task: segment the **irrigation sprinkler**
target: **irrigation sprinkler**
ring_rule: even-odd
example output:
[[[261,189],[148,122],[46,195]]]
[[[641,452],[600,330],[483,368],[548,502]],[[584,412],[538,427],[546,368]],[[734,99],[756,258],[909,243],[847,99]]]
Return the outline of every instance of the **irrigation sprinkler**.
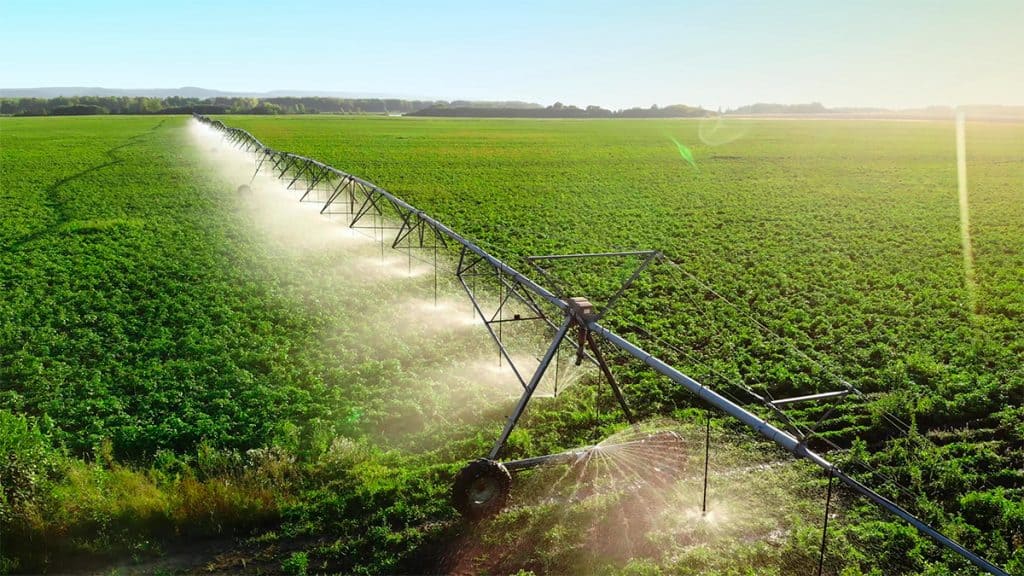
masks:
[[[599,445],[557,454],[501,462],[497,459],[565,339],[572,335],[578,364],[587,361],[599,367],[629,421],[633,415],[597,345],[598,339],[646,365],[703,401],[799,458],[814,464],[886,512],[902,519],[933,541],[995,576],[1009,576],[1007,572],[956,542],[848,474],[808,446],[816,425],[807,430],[793,424],[784,413],[785,406],[802,403],[830,401],[861,392],[846,384],[844,390],[771,401],[754,395],[764,407],[790,424],[791,431],[784,430],[687,375],[636,344],[599,324],[608,308],[597,311],[588,299],[559,289],[559,281],[544,267],[550,262],[563,259],[632,256],[644,259],[608,302],[614,305],[639,275],[656,260],[666,260],[656,251],[601,254],[575,254],[532,257],[527,260],[557,290],[552,292],[420,210],[374,184],[312,159],[269,148],[249,133],[197,114],[194,119],[220,132],[228,144],[255,155],[257,172],[267,169],[290,189],[303,191],[300,201],[322,203],[321,214],[345,214],[350,228],[372,228],[384,249],[385,229],[395,232],[390,247],[423,255],[432,253],[435,269],[443,264],[437,255],[457,252],[458,263],[455,274],[499,348],[500,357],[510,363],[524,390],[498,439],[487,456],[468,463],[456,476],[453,486],[453,505],[468,518],[477,519],[497,512],[507,503],[513,473],[545,466],[580,465],[605,450]],[[538,321],[555,333],[536,370],[527,382],[516,366],[502,341],[501,327],[506,321]],[[498,310],[488,316],[474,286],[477,276],[489,277],[500,286]],[[653,434],[635,441],[641,444],[679,446],[681,437]],[[530,312],[504,318],[503,309],[513,300]],[[828,528],[823,529],[822,551]]]
[[[502,432],[487,457],[470,462],[459,472],[453,485],[452,498],[454,507],[468,518],[478,519],[500,510],[507,500],[511,485],[511,473],[542,467],[577,464],[588,460],[594,454],[595,446],[579,450],[504,462],[498,461],[508,439],[535,393],[538,386],[563,343],[572,334],[576,352],[576,365],[588,360],[597,366],[611,389],[627,420],[634,423],[633,415],[613,374],[590,331],[590,325],[605,315],[639,276],[659,255],[657,251],[603,253],[571,254],[528,257],[527,261],[555,286],[562,305],[563,319],[540,362],[524,389]],[[554,260],[582,260],[619,258],[638,255],[643,258],[642,262],[620,286],[599,312],[587,297],[568,296],[567,288],[541,265]],[[488,326],[490,333],[522,382],[522,377],[502,344],[500,337]],[[467,291],[477,310],[481,310],[474,295],[467,287]],[[644,443],[649,439],[640,439],[635,442]],[[538,307],[535,312],[542,313]]]
[[[598,444],[559,453],[501,462],[488,458],[480,458],[469,463],[458,473],[453,484],[453,506],[468,519],[480,519],[499,512],[507,503],[512,485],[513,474],[535,469],[561,466],[568,467],[575,477],[584,478],[591,462],[614,451],[647,449],[651,451],[680,450],[684,443],[682,437],[674,431],[657,431],[622,443],[609,446]]]

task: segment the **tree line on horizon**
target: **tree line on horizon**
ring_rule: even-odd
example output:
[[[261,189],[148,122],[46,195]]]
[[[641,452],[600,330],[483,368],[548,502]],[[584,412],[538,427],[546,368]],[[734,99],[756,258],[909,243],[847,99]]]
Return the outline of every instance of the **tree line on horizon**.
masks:
[[[662,118],[685,117],[704,117],[712,115],[710,111],[697,107],[693,107],[679,104],[662,107],[653,104],[650,108],[641,108],[637,107],[613,111],[596,105],[590,105],[582,108],[557,102],[550,106],[542,108],[510,108],[478,106],[474,107],[457,106],[440,104],[406,114],[412,116],[451,117],[495,117],[518,118]]]
[[[163,98],[139,96],[64,96],[51,98],[0,98],[0,115],[25,116],[97,115],[116,114],[261,114],[266,115],[289,114],[401,114],[415,116],[550,118],[673,117],[701,117],[711,115],[711,111],[684,105],[637,107],[615,111],[593,105],[583,108],[558,102],[546,107],[533,103],[517,101],[437,101],[369,98],[351,99],[332,97],[282,97],[266,98],[244,97],[218,97],[206,99],[175,96]]]
[[[411,100],[378,98],[294,97],[257,98],[253,97],[218,97],[205,99],[175,96],[163,98],[139,96],[62,96],[53,98],[0,98],[0,115],[23,116],[123,114],[299,114],[403,114],[439,105],[463,108],[485,107],[518,109],[541,108],[538,104],[515,101],[492,102]]]
[[[132,114],[261,114],[266,115],[289,114],[402,114],[414,116],[555,118],[668,117],[699,117],[711,115],[708,110],[682,105],[638,107],[614,111],[594,105],[583,108],[558,102],[546,107],[533,103],[517,101],[437,101],[369,98],[353,99],[330,97],[282,97],[266,98],[244,97],[218,97],[205,99],[174,96],[163,98],[136,96],[76,96],[48,98],[0,98],[0,115],[19,116],[46,116]]]
[[[61,96],[53,98],[15,97],[0,98],[0,116],[41,116],[131,114],[355,114],[397,114],[413,116],[446,117],[565,118],[659,118],[704,117],[716,115],[830,115],[834,114],[891,115],[914,117],[948,117],[955,109],[946,105],[910,110],[889,110],[882,108],[829,108],[818,102],[799,104],[758,103],[718,112],[680,104],[661,107],[656,105],[616,110],[590,105],[583,108],[558,102],[546,107],[539,104],[519,101],[415,100],[379,98],[301,97],[222,97],[204,98],[172,96],[162,98],[141,96]],[[969,115],[979,118],[1024,120],[1024,106],[974,106],[965,107]]]

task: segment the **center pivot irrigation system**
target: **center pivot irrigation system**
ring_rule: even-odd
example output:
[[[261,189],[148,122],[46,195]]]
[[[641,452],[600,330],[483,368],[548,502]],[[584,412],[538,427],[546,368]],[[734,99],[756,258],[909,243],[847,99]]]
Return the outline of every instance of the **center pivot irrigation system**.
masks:
[[[655,251],[543,256],[527,258],[530,265],[553,286],[558,282],[545,267],[556,260],[629,257],[641,262],[599,312],[584,296],[552,292],[420,210],[370,182],[309,158],[267,147],[248,132],[196,114],[194,119],[220,132],[227,143],[254,156],[255,175],[265,170],[287,183],[287,188],[302,192],[300,202],[321,202],[320,214],[344,214],[349,228],[379,231],[383,253],[385,229],[394,234],[390,247],[408,251],[411,266],[414,250],[420,256],[433,253],[435,296],[437,288],[438,251],[458,256],[455,275],[472,302],[474,308],[524,390],[488,456],[468,463],[456,476],[453,487],[453,506],[471,520],[499,511],[506,503],[511,486],[511,473],[544,466],[575,465],[589,458],[593,447],[513,461],[499,461],[507,441],[565,340],[573,338],[577,366],[584,361],[598,366],[629,421],[634,418],[597,343],[597,337],[639,361],[797,457],[811,462],[826,471],[830,480],[837,479],[885,511],[904,520],[928,537],[992,575],[1009,576],[1007,572],[947,537],[889,499],[856,480],[820,454],[808,448],[806,436],[782,430],[601,325],[600,320],[644,270],[664,256]],[[501,328],[504,322],[541,321],[555,334],[530,378],[525,379],[503,342]],[[498,307],[492,315],[487,315],[473,286],[476,276],[487,275],[498,288]],[[769,407],[777,411],[781,405],[835,398],[857,391],[849,388],[815,395],[773,400]],[[511,301],[529,312],[505,318],[502,311]],[[637,441],[654,443],[667,441],[664,432]]]

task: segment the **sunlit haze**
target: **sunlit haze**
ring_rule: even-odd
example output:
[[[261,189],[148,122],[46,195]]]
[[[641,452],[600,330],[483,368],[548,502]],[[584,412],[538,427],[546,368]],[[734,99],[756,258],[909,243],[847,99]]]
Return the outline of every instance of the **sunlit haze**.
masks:
[[[519,100],[619,107],[680,103],[717,109],[764,101],[789,103],[819,101],[829,106],[919,107],[928,105],[1024,103],[1024,8],[1018,0],[978,2],[707,2],[610,1],[520,2],[264,2],[229,0],[190,3],[33,1],[4,0],[0,22],[0,87],[97,86],[112,88],[171,88],[193,86],[230,91],[311,90],[421,98]]]

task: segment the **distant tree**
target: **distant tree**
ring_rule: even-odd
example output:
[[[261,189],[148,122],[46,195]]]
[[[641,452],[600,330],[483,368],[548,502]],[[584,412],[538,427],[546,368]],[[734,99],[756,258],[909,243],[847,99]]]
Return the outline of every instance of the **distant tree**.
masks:
[[[247,113],[253,110],[260,102],[255,98],[237,98],[232,102],[230,104],[231,108],[230,109],[232,113]]]
[[[56,115],[92,115],[109,114],[109,110],[100,106],[84,104],[71,104],[73,105],[57,106],[52,109],[51,114]]]
[[[163,107],[162,101],[160,99],[147,97],[140,98],[140,111],[143,113],[155,113],[160,111]]]
[[[252,113],[257,114],[274,115],[283,113],[282,107],[276,104],[269,102],[262,102],[251,109]]]
[[[46,99],[36,98],[23,98],[18,100],[17,110],[13,113],[16,115],[46,115],[49,111],[48,102]]]

